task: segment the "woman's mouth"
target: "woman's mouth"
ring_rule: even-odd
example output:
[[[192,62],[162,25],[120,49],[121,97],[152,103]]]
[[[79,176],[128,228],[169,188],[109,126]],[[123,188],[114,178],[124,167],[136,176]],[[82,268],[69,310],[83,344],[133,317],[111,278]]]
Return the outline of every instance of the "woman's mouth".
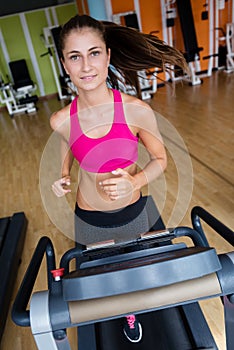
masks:
[[[81,77],[81,80],[85,81],[89,81],[93,80],[96,76],[97,75],[87,75],[89,76],[85,76]]]

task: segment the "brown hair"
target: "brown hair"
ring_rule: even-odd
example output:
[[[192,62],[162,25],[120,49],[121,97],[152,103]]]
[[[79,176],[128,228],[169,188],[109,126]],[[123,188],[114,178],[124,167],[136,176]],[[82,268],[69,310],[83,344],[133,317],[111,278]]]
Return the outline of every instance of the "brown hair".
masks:
[[[168,45],[157,37],[153,35],[143,33],[128,27],[118,25],[112,22],[104,21],[99,21],[87,15],[76,15],[69,20],[62,28],[60,35],[60,42],[61,58],[65,43],[66,38],[70,33],[71,31],[89,27],[98,32],[100,36],[105,43],[107,48],[111,48],[111,58],[110,62],[114,69],[109,68],[108,73],[108,81],[113,88],[117,88],[119,84],[118,83],[124,79],[125,83],[136,88],[139,97],[141,95],[138,81],[138,73],[139,71],[151,68],[159,68],[165,71],[173,70],[175,66],[186,72],[188,69],[186,62],[182,53],[176,49]]]

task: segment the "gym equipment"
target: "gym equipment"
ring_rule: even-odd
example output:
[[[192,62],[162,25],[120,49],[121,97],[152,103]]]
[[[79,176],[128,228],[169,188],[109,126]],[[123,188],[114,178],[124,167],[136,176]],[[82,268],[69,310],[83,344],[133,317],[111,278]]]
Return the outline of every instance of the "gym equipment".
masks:
[[[188,82],[191,85],[197,85],[202,83],[202,80],[195,74],[198,69],[198,64],[200,57],[200,51],[203,49],[198,46],[194,22],[190,0],[181,1],[171,0],[161,0],[162,17],[163,31],[163,35],[164,41],[168,43],[170,46],[174,46],[173,32],[175,25],[175,18],[179,17],[181,29],[183,37],[184,45],[184,55],[190,69],[190,74],[184,75],[182,71],[167,73],[167,79],[173,81],[183,80]]]
[[[226,44],[227,48],[226,63],[226,67],[225,72],[228,73],[233,72],[234,70],[234,23],[227,23],[226,28]]]
[[[143,70],[138,72],[138,78],[139,84],[141,91],[141,98],[144,100],[149,99],[153,97],[157,90],[157,74],[159,71],[156,67],[155,69]],[[140,31],[140,27],[136,11],[127,11],[129,12],[124,12],[113,14],[113,22],[119,25],[123,25]],[[120,84],[120,89],[124,92],[131,95],[135,95],[136,93],[135,89],[127,85],[127,87],[123,80],[123,84]]]
[[[215,297],[222,297],[225,315],[227,350],[234,349],[233,323],[234,319],[234,252],[218,255],[213,247],[209,246],[201,224],[201,219],[231,244],[234,245],[234,233],[204,209],[200,207],[194,207],[191,213],[192,227],[180,227],[149,232],[131,241],[116,244],[112,241],[86,246],[78,245],[64,254],[57,270],[56,266],[53,245],[49,237],[42,237],[38,243],[15,300],[12,311],[12,318],[17,325],[25,327],[30,326],[38,349],[63,350],[71,349],[65,330],[70,327],[78,327],[78,350],[95,350],[156,349],[184,350],[195,349],[218,349],[198,303],[199,300]],[[138,343],[130,343],[123,334],[121,316],[132,313],[137,314],[143,328],[143,339]],[[37,292],[31,296],[44,254],[47,259],[48,290]],[[188,235],[194,245],[188,248],[184,242],[172,244],[172,239]],[[76,259],[77,267],[76,271],[70,271],[70,263],[71,259]],[[30,310],[26,309],[31,297]]]
[[[142,100],[151,99],[156,92],[157,90],[157,77],[158,69],[148,69],[150,70],[146,70],[138,71],[137,74],[138,79],[140,88],[141,96]],[[136,95],[136,89],[132,87],[127,84],[126,85],[123,78],[123,82],[118,82],[119,86],[119,89],[125,93],[131,95]],[[117,71],[116,74],[118,74]]]
[[[43,40],[45,47],[49,50],[40,56],[43,57],[49,54],[50,61],[54,78],[55,80],[59,100],[66,99],[72,99],[74,94],[77,93],[76,88],[72,82],[71,82],[70,78],[66,73],[60,59],[58,42],[59,40],[59,34],[61,30],[61,26],[54,26],[50,27],[43,28],[43,34],[40,38]]]
[[[18,113],[31,113],[36,111],[36,103],[38,99],[37,95],[31,95],[37,88],[31,79],[29,73],[27,65],[25,59],[15,61],[9,62],[9,67],[12,75],[13,83],[7,83],[1,82],[0,91],[0,102],[6,105],[8,112],[11,116]]]
[[[197,67],[197,63],[200,58],[200,52],[204,49],[198,46],[194,21],[191,4],[190,0],[180,1],[182,0],[177,0],[176,2],[179,15],[180,22],[184,41],[185,53],[184,53],[186,60],[188,63],[190,68],[191,76],[189,80],[191,79],[190,84],[193,85],[197,85],[202,83],[202,80],[196,75]]]
[[[133,28],[137,30],[141,30],[140,29],[139,23],[137,15],[135,11],[126,11],[128,12],[124,12],[113,14],[113,22],[119,25],[122,25]]]
[[[207,72],[198,72],[200,76],[203,74],[203,76],[211,76],[212,72],[216,70],[224,68],[226,64],[226,50],[225,39],[226,41],[224,30],[221,26],[222,24],[221,18],[222,10],[226,7],[226,2],[222,1],[218,1],[214,2],[210,0],[206,0],[207,17],[203,15],[202,20],[209,20],[209,55],[203,57],[203,60],[208,60],[208,67]]]
[[[18,266],[20,262],[21,258],[21,254],[23,249],[25,237],[27,226],[27,220],[24,213],[23,212],[19,213],[16,213],[11,217],[0,218],[0,282],[0,327],[0,342],[2,337],[5,325],[9,307],[13,290],[14,283],[16,278]]]
[[[205,9],[201,14],[201,20],[209,22],[207,30],[209,31],[209,54],[203,57],[201,55],[203,48],[198,45],[196,31],[191,3],[191,0],[161,0],[163,32],[163,37],[165,42],[174,47],[176,38],[174,31],[176,31],[175,20],[177,17],[179,18],[181,30],[183,38],[184,48],[184,54],[190,69],[190,74],[183,75],[179,70],[177,74],[172,73],[167,75],[167,80],[178,81],[183,80],[187,82],[191,85],[198,85],[203,82],[202,78],[206,77],[210,77],[213,71],[223,68],[223,56],[226,56],[225,50],[226,48],[223,44],[226,39],[224,35],[220,36],[220,22],[221,12],[227,4],[220,1],[206,0],[203,6]],[[200,61],[201,63],[201,58],[207,61],[207,69],[201,70]]]

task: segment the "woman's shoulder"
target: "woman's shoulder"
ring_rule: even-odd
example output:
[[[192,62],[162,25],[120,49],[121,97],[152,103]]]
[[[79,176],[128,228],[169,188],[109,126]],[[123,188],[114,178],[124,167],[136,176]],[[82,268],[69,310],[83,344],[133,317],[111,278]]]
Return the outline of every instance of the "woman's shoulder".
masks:
[[[50,118],[50,124],[52,129],[59,132],[60,129],[63,129],[64,126],[68,124],[65,122],[69,121],[70,113],[70,104],[63,108],[53,113]]]
[[[155,113],[151,107],[147,102],[143,101],[138,98],[137,97],[125,94],[122,94],[122,99],[124,107],[124,111],[127,122],[130,125],[135,125],[140,131],[140,129],[144,129],[151,130],[156,128],[156,118]]]
[[[134,96],[123,93],[121,93],[125,113],[130,117],[132,116],[134,119],[139,118],[145,117],[147,115],[151,115],[152,113],[152,109],[149,104]]]
[[[140,99],[135,96],[131,95],[121,92],[121,93],[123,104],[127,105],[131,105],[138,106],[141,110],[141,108],[149,110],[151,110],[151,108],[148,103],[147,103]]]

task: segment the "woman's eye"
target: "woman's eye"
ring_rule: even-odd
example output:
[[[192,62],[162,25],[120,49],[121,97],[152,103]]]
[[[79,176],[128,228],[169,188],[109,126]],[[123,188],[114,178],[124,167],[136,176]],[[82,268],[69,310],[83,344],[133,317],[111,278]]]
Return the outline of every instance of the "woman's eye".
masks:
[[[94,51],[90,54],[93,56],[98,56],[100,53],[100,51]]]
[[[70,58],[72,61],[76,61],[79,60],[79,56],[77,55],[74,55],[70,56]]]

